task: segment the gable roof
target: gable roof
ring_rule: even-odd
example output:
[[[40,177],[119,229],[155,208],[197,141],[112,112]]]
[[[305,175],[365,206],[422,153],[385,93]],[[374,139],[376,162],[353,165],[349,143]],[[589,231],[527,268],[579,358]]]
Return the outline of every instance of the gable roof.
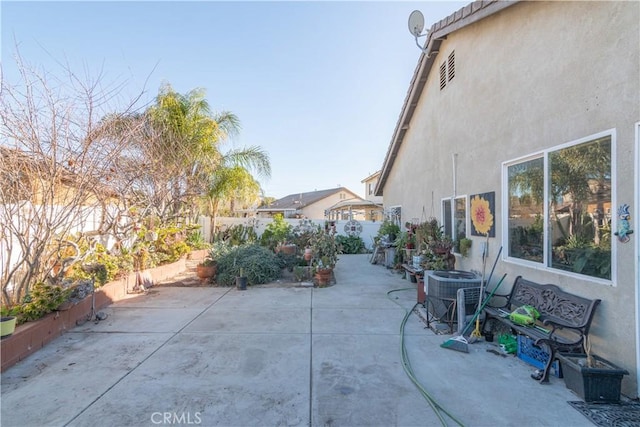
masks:
[[[376,186],[374,194],[378,196],[383,196],[383,189],[405,135],[409,128],[414,113],[424,89],[427,79],[435,61],[440,47],[447,35],[496,13],[519,2],[519,1],[486,0],[473,2],[434,24],[430,28],[424,45],[426,52],[421,53],[415,70],[384,161],[380,177]]]
[[[338,188],[302,193],[297,193],[286,196],[273,202],[266,207],[258,208],[257,211],[267,212],[270,211],[275,211],[298,210],[310,205],[335,194],[342,192],[347,192],[357,198],[361,198],[343,186]]]
[[[379,170],[375,172],[362,180],[361,179],[361,183],[364,183],[371,180],[379,177],[381,173],[381,171]]]

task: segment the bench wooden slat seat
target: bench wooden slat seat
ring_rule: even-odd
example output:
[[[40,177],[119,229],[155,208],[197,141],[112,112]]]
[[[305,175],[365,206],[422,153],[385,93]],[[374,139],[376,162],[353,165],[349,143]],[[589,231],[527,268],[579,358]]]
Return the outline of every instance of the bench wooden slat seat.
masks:
[[[558,351],[569,352],[582,352],[582,345],[584,340],[588,335],[590,327],[596,308],[602,300],[598,299],[592,300],[563,291],[558,286],[550,284],[539,284],[518,276],[515,281],[510,293],[505,295],[495,295],[495,297],[507,299],[504,305],[485,306],[485,318],[483,325],[483,331],[491,321],[498,321],[508,326],[515,332],[526,336],[533,340],[536,346],[544,346],[550,350],[550,356],[545,366],[540,383],[548,382],[549,372]],[[514,323],[509,318],[507,314],[524,305],[529,305],[535,307],[541,315],[535,326],[525,326]]]

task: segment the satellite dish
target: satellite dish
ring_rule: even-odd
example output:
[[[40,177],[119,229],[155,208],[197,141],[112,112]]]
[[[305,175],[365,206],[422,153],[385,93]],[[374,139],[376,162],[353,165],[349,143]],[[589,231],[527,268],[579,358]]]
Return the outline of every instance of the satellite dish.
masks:
[[[410,15],[408,20],[408,24],[409,30],[414,37],[418,37],[422,35],[424,28],[425,23],[423,14],[418,10],[414,10]]]
[[[409,30],[414,37],[416,45],[423,53],[427,55],[429,59],[428,48],[421,46],[418,40],[420,36],[421,37],[428,35],[428,31],[423,33],[425,24],[424,17],[422,13],[418,10],[414,10],[410,15],[408,20],[408,24]]]

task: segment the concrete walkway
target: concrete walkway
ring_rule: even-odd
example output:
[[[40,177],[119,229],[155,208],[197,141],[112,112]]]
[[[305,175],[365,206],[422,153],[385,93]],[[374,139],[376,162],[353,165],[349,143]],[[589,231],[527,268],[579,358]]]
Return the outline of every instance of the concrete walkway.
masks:
[[[2,374],[1,426],[147,426],[173,424],[191,425],[256,426],[433,426],[441,424],[433,410],[407,376],[402,368],[399,327],[406,311],[415,305],[415,290],[387,294],[391,290],[415,285],[385,267],[370,264],[366,255],[341,256],[336,269],[337,285],[319,290],[283,284],[252,287],[246,291],[211,287],[154,287],[147,294],[115,304],[104,310],[110,317],[97,324],[86,322]],[[438,403],[467,426],[589,426],[590,422],[566,402],[580,399],[565,387],[563,380],[553,377],[550,384],[542,386],[528,376],[534,369],[515,357],[496,354],[493,343],[474,343],[469,354],[439,347],[449,336],[435,334],[414,314],[406,324],[405,344],[417,378]]]

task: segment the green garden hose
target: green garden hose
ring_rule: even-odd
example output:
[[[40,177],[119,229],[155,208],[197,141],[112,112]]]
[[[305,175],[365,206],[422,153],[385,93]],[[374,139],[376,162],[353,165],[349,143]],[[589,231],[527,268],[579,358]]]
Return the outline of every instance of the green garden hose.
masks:
[[[405,310],[405,315],[401,323],[400,328],[401,343],[402,363],[404,371],[423,396],[427,401],[440,421],[443,426],[448,426],[445,414],[459,426],[464,427],[464,424],[439,404],[425,389],[416,377],[410,362],[405,343],[405,334],[404,332],[405,326],[411,314],[419,303],[417,303],[408,311],[396,301],[390,297],[390,294],[394,292],[405,291],[415,291],[415,288],[404,288],[392,290],[387,293],[387,297]]]

